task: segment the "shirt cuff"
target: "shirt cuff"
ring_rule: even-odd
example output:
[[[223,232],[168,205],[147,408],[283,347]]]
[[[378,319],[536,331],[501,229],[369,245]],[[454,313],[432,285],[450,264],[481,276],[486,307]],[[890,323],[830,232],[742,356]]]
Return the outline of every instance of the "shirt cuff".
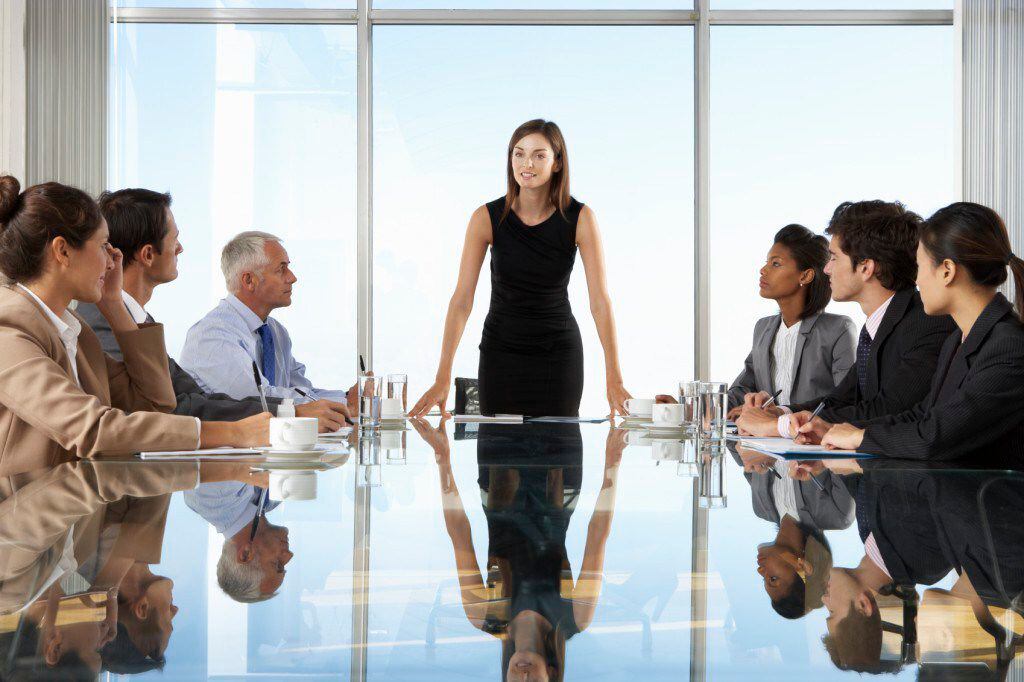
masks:
[[[787,414],[792,414],[792,410],[788,407],[787,406],[779,405],[779,408],[784,414],[789,415]]]
[[[195,417],[196,425],[197,429],[196,434],[197,432],[196,443],[196,450],[201,449],[202,445],[201,440],[201,420],[197,417]]]
[[[789,414],[785,414],[778,417],[777,424],[777,428],[780,437],[787,438],[792,438],[789,426]]]

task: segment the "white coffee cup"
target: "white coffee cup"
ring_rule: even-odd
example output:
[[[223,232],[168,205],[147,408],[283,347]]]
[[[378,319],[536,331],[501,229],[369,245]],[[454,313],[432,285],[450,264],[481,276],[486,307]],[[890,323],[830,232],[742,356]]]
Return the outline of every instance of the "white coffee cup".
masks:
[[[271,471],[269,475],[269,498],[274,501],[300,501],[317,499],[317,479],[314,471]]]
[[[654,426],[669,427],[677,427],[683,425],[684,411],[684,405],[673,403],[654,404],[651,415]]]
[[[381,398],[381,419],[397,419],[404,418],[405,415],[402,409],[402,400],[399,398]]]
[[[287,449],[313,449],[317,445],[318,419],[310,417],[290,417],[288,418],[271,418],[269,426],[271,448],[282,450]]]
[[[626,409],[630,416],[639,417],[650,417],[652,413],[652,409],[655,403],[654,399],[630,398],[625,401]]]

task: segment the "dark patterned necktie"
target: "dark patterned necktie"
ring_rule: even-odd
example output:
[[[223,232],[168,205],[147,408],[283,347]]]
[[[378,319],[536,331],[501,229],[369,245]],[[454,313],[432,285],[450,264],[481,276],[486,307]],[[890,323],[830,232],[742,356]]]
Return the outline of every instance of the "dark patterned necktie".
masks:
[[[257,329],[259,335],[261,340],[261,370],[269,385],[275,385],[275,355],[273,334],[269,324],[265,323]]]
[[[872,343],[872,339],[865,325],[861,331],[857,347],[856,356],[856,365],[858,382],[861,393],[866,392],[867,372],[867,365]]]

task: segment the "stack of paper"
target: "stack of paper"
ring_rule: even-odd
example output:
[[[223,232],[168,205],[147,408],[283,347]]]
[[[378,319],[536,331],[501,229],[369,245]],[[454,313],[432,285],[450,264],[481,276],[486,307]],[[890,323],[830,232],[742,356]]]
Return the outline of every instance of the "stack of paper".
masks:
[[[825,448],[820,445],[798,444],[788,438],[741,438],[738,446],[757,450],[767,454],[784,456],[797,456],[792,458],[822,459],[848,457],[865,457],[869,456],[850,450],[834,450]]]
[[[460,415],[456,414],[454,417],[454,423],[490,423],[513,424],[522,424],[524,420],[523,415],[508,415],[500,414],[492,416],[474,415],[470,414]]]
[[[322,433],[318,435],[318,440],[343,440],[348,438],[354,428],[350,426],[344,426],[334,432]]]

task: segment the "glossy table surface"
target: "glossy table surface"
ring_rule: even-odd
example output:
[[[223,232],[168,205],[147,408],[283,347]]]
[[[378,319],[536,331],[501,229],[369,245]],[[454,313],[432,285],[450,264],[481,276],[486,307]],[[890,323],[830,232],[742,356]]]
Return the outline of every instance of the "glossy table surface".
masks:
[[[492,680],[511,679],[662,680],[847,679],[860,668],[894,673],[894,678],[999,679],[1023,673],[1015,651],[1024,574],[1024,476],[1011,471],[888,460],[841,461],[801,466],[730,448],[703,447],[692,439],[592,424],[460,425],[433,420],[338,446],[341,452],[313,465],[249,460],[146,462],[133,459],[72,463],[3,480],[0,495],[0,638],[5,672],[67,679],[72,669],[104,675],[100,668],[167,680],[212,679]],[[260,588],[274,596],[252,604],[232,600],[217,584],[224,537],[184,499],[199,484],[211,518],[240,497],[251,509],[261,486],[302,498],[274,502],[257,531]],[[869,532],[899,588],[860,591],[850,576],[865,575]],[[119,587],[116,609],[103,603],[104,590]],[[101,655],[94,649],[113,636]]]

